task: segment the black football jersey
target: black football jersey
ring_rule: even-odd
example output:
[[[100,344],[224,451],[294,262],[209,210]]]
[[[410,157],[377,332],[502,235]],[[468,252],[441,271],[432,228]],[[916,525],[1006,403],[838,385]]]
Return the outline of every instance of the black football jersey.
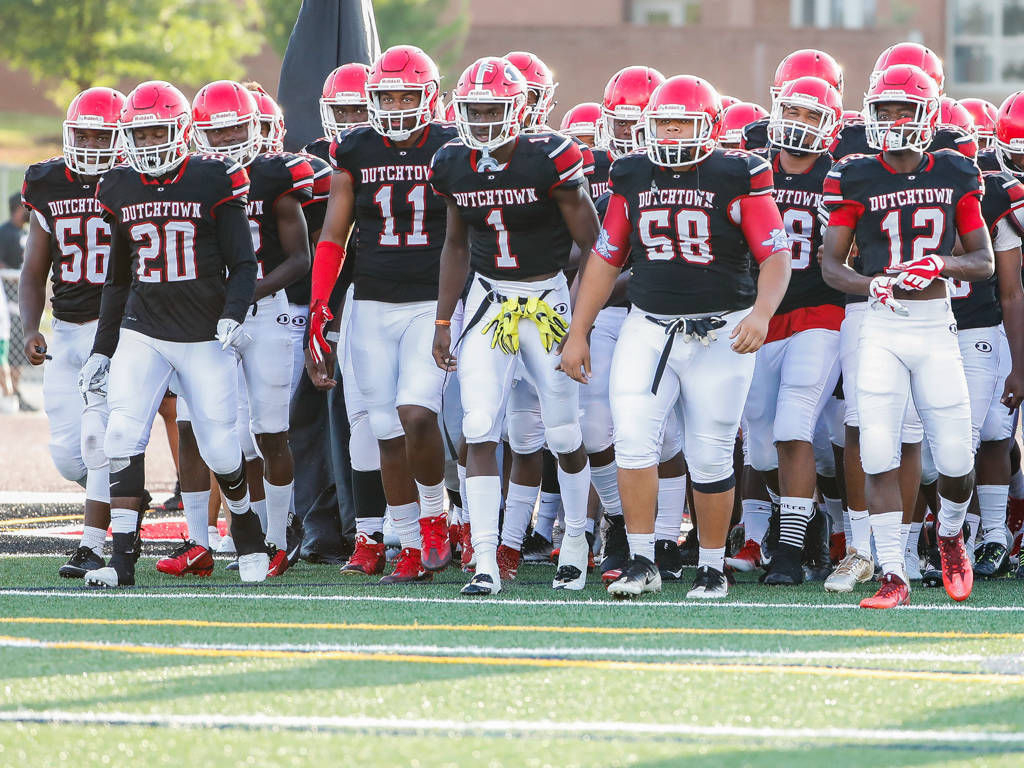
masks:
[[[1001,305],[998,296],[998,278],[994,273],[990,278],[974,282],[950,281],[950,293],[953,311],[960,329],[978,328],[995,326],[1002,321]],[[1003,172],[984,172],[982,176],[984,184],[984,195],[981,202],[982,213],[990,233],[994,237],[998,223],[1005,219],[1018,235],[1024,235],[1024,186],[1018,180]]]
[[[955,151],[941,150],[923,155],[919,166],[912,173],[898,173],[891,170],[878,155],[852,155],[837,163],[826,178],[824,202],[831,210],[852,203],[860,212],[854,232],[859,253],[854,268],[867,277],[884,273],[891,267],[931,254],[946,256],[952,254],[957,235],[955,221],[957,205],[965,195],[981,194],[982,184],[978,168],[972,160]]]
[[[484,276],[500,280],[520,280],[559,271],[566,266],[573,241],[557,203],[550,194],[556,188],[574,189],[584,185],[583,159],[578,146],[571,138],[555,133],[519,136],[510,160],[502,167],[481,172],[476,169],[481,154],[457,140],[449,143],[436,154],[431,169],[431,182],[438,193],[454,200],[469,229],[471,269]]]
[[[1003,170],[999,163],[996,153],[998,150],[994,146],[978,152],[976,160],[980,170],[984,172],[998,172]]]
[[[297,154],[309,163],[313,172],[313,185],[310,198],[301,202],[311,243],[311,255],[315,250],[315,246],[324,222],[330,190],[332,171],[328,161],[318,155],[309,153],[305,149]],[[305,275],[285,288],[289,303],[308,306],[311,299],[311,281],[312,267]],[[312,143],[322,142],[329,151],[330,143],[325,139],[318,139]]]
[[[246,206],[246,212],[249,219],[254,251],[258,262],[258,278],[263,279],[286,259],[279,238],[274,205],[284,195],[293,195],[302,203],[312,200],[313,172],[308,160],[290,152],[259,154],[246,169],[250,180],[250,186]]]
[[[587,177],[589,183],[591,196],[595,203],[608,191],[609,183],[608,185],[610,167],[612,161],[610,155],[606,149],[593,148],[592,152],[594,159],[594,172]]]
[[[331,162],[333,169],[350,175],[355,196],[356,257],[353,276],[355,298],[396,303],[433,300],[437,298],[440,255],[444,240],[447,209],[445,201],[434,193],[428,178],[431,160],[437,150],[456,136],[456,129],[439,123],[427,125],[415,147],[401,148],[369,127],[355,128],[331,144]]]
[[[30,209],[49,236],[53,315],[61,320],[78,323],[95,320],[99,314],[100,300],[110,251],[111,233],[109,224],[104,220],[103,211],[95,198],[96,182],[85,182],[68,169],[62,156],[31,165],[26,171],[22,191],[22,202]]]
[[[333,140],[325,137],[318,137],[301,149],[301,153],[312,155],[319,158],[330,165],[330,150]]]
[[[765,117],[748,124],[744,127],[742,132],[743,138],[743,147],[749,151],[768,148],[770,143],[767,130],[769,118]]]
[[[215,337],[217,323],[226,309],[226,271],[240,260],[252,260],[252,250],[245,254],[222,252],[216,221],[228,208],[236,208],[244,215],[249,179],[241,165],[213,154],[195,154],[188,156],[172,178],[158,181],[122,165],[101,177],[96,195],[115,231],[114,236],[124,238],[131,250],[131,285],[121,326],[155,338],[179,342],[209,341]]]
[[[843,304],[843,294],[829,287],[823,280],[817,253],[822,244],[823,232],[817,213],[822,202],[824,182],[834,162],[828,153],[821,154],[810,170],[802,174],[787,174],[782,168],[779,157],[780,150],[773,149],[757,153],[767,158],[772,167],[774,179],[774,197],[785,225],[792,253],[791,276],[786,293],[776,312],[777,316],[801,308]]]
[[[836,162],[852,154],[859,154],[876,155],[879,151],[869,146],[866,135],[866,126],[862,123],[854,123],[845,126],[841,129],[833,146],[831,152]],[[972,157],[977,153],[977,145],[973,138],[948,129],[940,129],[935,132],[931,143],[928,148],[929,153],[944,149],[950,149],[955,150],[967,156]]]
[[[743,150],[715,150],[693,170],[680,172],[653,164],[644,152],[636,152],[615,160],[610,169],[610,191],[625,198],[631,227],[630,242],[632,269],[628,291],[631,303],[647,312],[674,315],[731,311],[751,307],[756,293],[748,245],[739,224],[730,216],[730,209],[740,198],[754,194],[772,194],[773,172],[765,159]]]

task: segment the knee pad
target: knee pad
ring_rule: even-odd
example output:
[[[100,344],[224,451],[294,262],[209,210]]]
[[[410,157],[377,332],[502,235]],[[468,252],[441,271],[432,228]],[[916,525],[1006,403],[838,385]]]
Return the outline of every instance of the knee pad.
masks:
[[[765,431],[759,430],[750,430],[746,435],[747,454],[750,466],[759,471],[770,471],[778,468],[778,453],[770,430]]]
[[[115,411],[109,417],[103,444],[103,451],[106,456],[122,458],[144,452],[149,433],[145,425],[128,416]]]
[[[237,428],[243,456],[245,461],[252,461],[262,457],[256,444],[248,424],[239,422]]]
[[[899,453],[898,436],[892,435],[882,429],[870,427],[860,427],[860,451],[862,468],[867,475],[876,475],[898,468],[900,460]]]
[[[963,442],[947,440],[939,443],[933,447],[932,454],[934,461],[935,468],[939,474],[953,478],[965,476],[973,470],[974,456],[970,446]]]
[[[403,435],[404,431],[396,409],[393,404],[380,407],[372,407],[368,409],[368,418],[371,429],[376,439],[381,440],[392,439]]]
[[[510,411],[507,417],[507,423],[509,443],[513,451],[521,455],[528,455],[542,449],[545,445],[547,434],[539,414],[533,411]]]
[[[110,482],[110,496],[115,497],[136,498],[145,496],[145,471],[144,454],[140,453],[119,461],[111,463]]]
[[[70,481],[82,484],[85,480],[88,468],[81,455],[71,447],[60,444],[50,444],[50,451],[52,459],[61,476]]]
[[[588,453],[598,453],[608,448],[612,443],[612,426],[610,404],[589,404],[580,423],[583,442]]]
[[[87,409],[83,412],[82,421],[81,448],[83,461],[87,469],[92,470],[100,469],[108,466],[107,457],[103,450],[106,427],[105,415],[98,411]]]
[[[696,480],[691,481],[692,488],[696,491],[701,493],[708,494],[723,493],[735,487],[735,473],[733,472],[727,477],[719,480],[707,482],[700,482]]]
[[[358,472],[380,471],[380,460],[379,445],[371,430],[367,414],[363,412],[359,412],[350,423],[349,451],[352,469]]]
[[[222,491],[234,493],[240,487],[246,483],[245,464],[244,460],[240,459],[237,468],[233,471],[226,473],[215,473],[218,484]]]
[[[463,435],[468,443],[474,443],[487,442],[496,438],[490,437],[494,424],[494,419],[493,415],[481,410],[471,410],[465,412],[463,420]]]
[[[557,454],[565,454],[573,452],[582,445],[582,431],[578,422],[546,428],[545,433],[547,441],[552,451]]]

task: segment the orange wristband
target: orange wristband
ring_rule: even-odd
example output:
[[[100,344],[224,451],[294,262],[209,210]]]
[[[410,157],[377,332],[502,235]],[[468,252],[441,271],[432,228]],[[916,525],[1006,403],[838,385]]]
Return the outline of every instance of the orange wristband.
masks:
[[[434,319],[435,326],[450,327],[451,325],[451,320]]]

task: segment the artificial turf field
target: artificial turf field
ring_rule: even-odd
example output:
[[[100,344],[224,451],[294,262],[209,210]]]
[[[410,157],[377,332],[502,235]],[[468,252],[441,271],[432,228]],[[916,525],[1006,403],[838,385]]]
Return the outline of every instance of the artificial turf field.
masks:
[[[431,584],[382,587],[371,581],[343,580],[335,567],[301,564],[261,586],[242,586],[220,559],[212,578],[173,580],[156,573],[152,556],[139,560],[136,588],[113,592],[89,590],[55,576],[62,557],[6,556],[0,563],[0,766],[217,765],[278,766],[672,766],[1021,765],[1024,747],[1024,581],[980,582],[967,605],[952,605],[942,590],[916,589],[910,608],[871,613],[854,607],[870,585],[850,596],[828,596],[818,584],[772,590],[742,578],[725,604],[684,603],[685,581],[635,603],[611,603],[596,578],[582,594],[551,591],[552,567],[526,565],[496,599],[472,601],[456,596],[465,575],[450,569]]]

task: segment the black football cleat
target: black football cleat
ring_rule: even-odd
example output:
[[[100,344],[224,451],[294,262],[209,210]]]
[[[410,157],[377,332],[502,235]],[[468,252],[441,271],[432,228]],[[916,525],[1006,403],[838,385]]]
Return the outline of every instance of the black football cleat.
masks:
[[[987,579],[998,578],[1008,574],[1010,566],[1007,547],[997,542],[989,542],[978,548],[975,554],[974,573],[976,577]]]
[[[655,544],[655,561],[663,581],[677,581],[681,579],[684,565],[677,541],[665,540],[657,540]]]
[[[827,517],[821,509],[816,508],[809,522],[805,533],[803,553],[803,578],[807,581],[824,581],[832,570],[832,564],[830,556],[830,538]]]
[[[762,565],[767,567],[771,560],[779,543],[781,516],[781,509],[780,505],[773,502],[771,505],[771,511],[769,519],[769,524],[761,545],[762,552],[761,557]]]
[[[698,562],[699,552],[699,542],[697,528],[695,524],[687,533],[683,541],[679,546],[680,555],[684,566],[696,566]]]
[[[553,548],[552,543],[541,534],[535,531],[529,533],[524,542],[521,552],[523,562],[534,563],[549,563],[551,560],[551,555]]]
[[[501,589],[501,584],[500,579],[496,579],[489,574],[481,572],[476,572],[472,578],[460,591],[461,595],[478,597],[496,595]]]
[[[791,586],[803,583],[804,577],[804,571],[801,562],[801,550],[793,545],[780,542],[775,549],[774,555],[765,572],[760,578],[760,582],[766,585],[782,585]]]
[[[105,567],[105,561],[90,548],[80,545],[65,564],[61,566],[58,572],[62,578],[83,578],[87,572]]]
[[[726,576],[723,572],[708,566],[704,566],[697,569],[697,573],[693,585],[686,595],[687,599],[721,599],[728,596],[728,581]]]
[[[657,565],[649,560],[641,556],[636,556],[631,559],[628,566],[621,575],[607,586],[607,590],[610,595],[619,599],[635,598],[646,592],[660,592],[662,588],[662,579]]]
[[[604,546],[604,553],[601,563],[602,580],[607,583],[618,578],[629,567],[629,549],[625,526],[624,517],[620,515],[607,517],[607,527]]]

